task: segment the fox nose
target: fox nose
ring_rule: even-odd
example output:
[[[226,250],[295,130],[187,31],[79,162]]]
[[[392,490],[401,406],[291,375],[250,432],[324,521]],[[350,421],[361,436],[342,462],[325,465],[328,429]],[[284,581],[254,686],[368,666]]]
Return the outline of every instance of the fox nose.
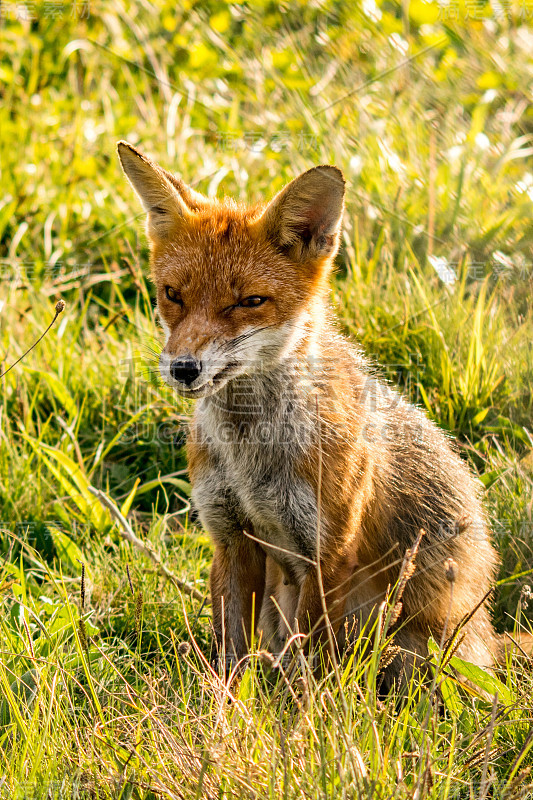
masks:
[[[200,373],[201,371],[201,363],[195,358],[191,356],[187,356],[185,357],[177,358],[170,364],[170,372],[172,377],[177,381],[190,386]]]

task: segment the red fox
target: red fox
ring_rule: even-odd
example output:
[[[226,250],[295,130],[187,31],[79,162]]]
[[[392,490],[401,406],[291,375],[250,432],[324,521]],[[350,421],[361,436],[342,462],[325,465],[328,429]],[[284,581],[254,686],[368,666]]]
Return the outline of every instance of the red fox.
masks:
[[[458,654],[479,665],[491,666],[498,647],[485,600],[497,563],[476,481],[445,435],[422,412],[373,374],[360,350],[337,332],[328,305],[328,281],[339,245],[346,183],[339,168],[320,165],[299,175],[267,203],[245,208],[230,199],[208,199],[122,141],[117,146],[123,170],[145,208],[158,310],[166,341],[160,360],[161,377],[182,396],[197,399],[187,449],[193,501],[215,545],[210,584],[216,642],[237,660],[246,654],[255,633],[278,652],[293,631],[325,638],[324,611],[339,642],[348,617],[364,627],[397,581],[403,556],[424,529],[414,573],[405,587],[395,642],[403,651],[387,668],[388,681],[399,679],[408,665],[425,656],[430,633],[438,640],[479,605],[467,626]],[[445,562],[450,557],[458,564],[452,593],[445,577]]]

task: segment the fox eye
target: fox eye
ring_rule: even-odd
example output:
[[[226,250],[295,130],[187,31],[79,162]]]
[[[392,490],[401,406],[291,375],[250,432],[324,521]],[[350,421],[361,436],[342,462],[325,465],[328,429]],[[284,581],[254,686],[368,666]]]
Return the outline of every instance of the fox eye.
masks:
[[[180,296],[178,292],[173,288],[169,286],[165,286],[165,294],[168,300],[181,306],[183,304]]]
[[[238,303],[238,306],[248,308],[257,307],[263,304],[268,298],[260,296],[251,296],[246,298],[245,298]]]

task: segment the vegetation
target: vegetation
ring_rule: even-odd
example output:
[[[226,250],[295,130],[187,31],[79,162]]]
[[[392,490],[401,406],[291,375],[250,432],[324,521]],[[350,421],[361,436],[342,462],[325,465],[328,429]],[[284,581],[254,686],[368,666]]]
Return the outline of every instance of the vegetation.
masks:
[[[400,697],[379,698],[378,665],[389,651],[391,606],[382,610],[382,624],[361,634],[371,645],[348,652],[336,670],[320,680],[303,664],[298,682],[271,668],[257,648],[241,681],[226,687],[206,662],[210,636],[206,581],[211,555],[210,540],[190,516],[182,430],[190,408],[161,384],[157,374],[158,330],[147,272],[147,248],[140,209],[119,171],[114,142],[127,139],[209,195],[228,193],[251,202],[270,196],[299,171],[319,163],[336,163],[349,181],[345,233],[331,300],[344,331],[361,343],[383,372],[457,439],[482,483],[502,564],[493,604],[496,626],[513,634],[529,630],[528,585],[533,565],[533,348],[532,277],[533,213],[533,7],[517,0],[428,2],[297,0],[232,3],[219,0],[104,0],[92,3],[2,2],[0,70],[0,374],[38,339],[51,321],[59,298],[67,304],[50,331],[28,356],[0,379],[0,698],[0,797],[16,798],[353,798],[507,798],[528,796],[533,755],[533,686],[529,658],[515,652],[494,676],[461,662],[439,642],[432,643],[435,680],[423,690],[414,681]],[[161,575],[152,560],[122,537],[123,527],[90,489],[102,491],[178,579],[197,589],[195,598]]]

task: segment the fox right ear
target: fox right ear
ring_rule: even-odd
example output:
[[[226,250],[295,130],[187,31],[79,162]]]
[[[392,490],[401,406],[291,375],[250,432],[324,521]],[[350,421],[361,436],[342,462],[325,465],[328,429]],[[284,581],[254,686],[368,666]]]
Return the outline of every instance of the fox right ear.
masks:
[[[315,167],[300,175],[279,192],[267,206],[257,223],[271,240],[294,261],[301,263],[320,261],[333,258],[338,250],[344,203],[345,182],[342,173],[338,168],[327,165]]]
[[[164,170],[125,141],[120,141],[117,145],[118,155],[125,174],[142,203],[148,215],[148,233],[151,238],[165,238],[199,206],[201,196],[191,190],[177,178]]]

